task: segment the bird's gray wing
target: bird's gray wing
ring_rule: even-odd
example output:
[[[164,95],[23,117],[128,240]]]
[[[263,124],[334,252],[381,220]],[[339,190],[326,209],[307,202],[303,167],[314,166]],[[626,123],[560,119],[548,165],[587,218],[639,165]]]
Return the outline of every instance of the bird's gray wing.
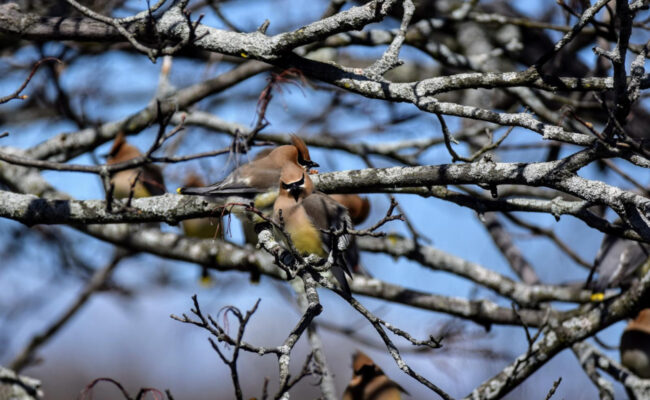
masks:
[[[345,232],[337,238],[331,234],[322,230],[335,231],[340,231],[344,229],[350,229],[352,225],[347,209],[343,206],[325,194],[320,192],[315,192],[304,199],[302,203],[307,214],[316,228],[321,230],[321,236],[326,251],[330,252],[334,245],[339,252],[344,253],[350,247],[351,241],[351,236]],[[334,239],[338,240],[334,244]],[[346,262],[346,269],[348,263]]]
[[[592,287],[595,290],[601,291],[611,287],[618,287],[622,285],[629,285],[636,276],[637,271],[646,261],[650,255],[650,246],[635,241],[624,239],[610,235],[606,235],[597,254],[594,264],[598,277]]]
[[[352,248],[350,244],[354,243],[349,234],[345,233],[338,237],[322,230],[340,230],[344,228],[350,228],[352,225],[348,212],[344,207],[325,194],[320,192],[315,192],[302,200],[302,205],[316,228],[321,230],[321,238],[326,251],[330,252],[333,246],[337,247],[335,265],[332,269],[333,274],[345,292],[349,295],[350,291],[345,275],[353,276],[349,270],[356,265],[355,261],[358,261],[358,250],[355,243]]]
[[[279,171],[272,169],[265,169],[253,170],[244,166],[234,171],[221,181],[209,186],[193,188],[180,188],[180,194],[211,196],[239,196],[251,198],[258,194],[266,192],[266,191],[279,185]]]
[[[155,196],[165,194],[166,192],[166,188],[164,183],[164,179],[161,168],[158,165],[148,164],[142,167],[142,173],[139,179],[143,185],[150,194]]]

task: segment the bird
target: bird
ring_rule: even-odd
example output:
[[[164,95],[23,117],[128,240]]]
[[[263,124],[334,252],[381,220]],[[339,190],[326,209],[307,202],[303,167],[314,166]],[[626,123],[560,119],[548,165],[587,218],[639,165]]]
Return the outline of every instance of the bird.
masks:
[[[252,246],[256,246],[258,242],[258,236],[255,227],[256,222],[260,222],[258,218],[250,217],[248,218],[240,218],[245,243],[251,244]],[[269,155],[274,149],[272,148],[265,148],[257,153],[252,160],[253,162]],[[273,203],[271,202],[257,201],[257,206],[262,206],[260,211],[267,213],[272,210]],[[301,139],[300,142],[304,146],[298,147],[299,151],[307,154],[307,159],[310,159],[308,150]],[[311,169],[305,166],[306,171]],[[274,203],[275,198],[272,199]]]
[[[287,163],[282,169],[280,179],[280,187],[278,196],[274,204],[273,220],[281,225],[288,234],[296,250],[302,255],[314,254],[323,258],[327,258],[330,251],[334,248],[334,260],[331,271],[346,296],[350,296],[350,289],[345,276],[347,273],[351,278],[350,268],[358,263],[358,253],[354,239],[345,232],[353,226],[346,208],[325,194],[314,190],[313,182],[306,171],[291,163]],[[334,235],[329,231],[338,231],[343,232],[340,236]]]
[[[186,236],[202,239],[223,239],[224,233],[223,221],[221,217],[207,217],[203,218],[195,218],[184,220],[181,225]],[[204,182],[198,175],[191,173],[185,178],[184,185],[187,187],[201,187],[205,186]],[[213,282],[207,267],[203,266],[201,269],[200,282],[203,286],[210,286]]]
[[[401,386],[387,377],[379,366],[376,365],[367,355],[358,350],[353,356],[352,365],[352,378],[343,395],[343,400],[401,400],[401,393],[409,394]]]
[[[319,167],[317,163],[311,160],[308,150],[302,139],[295,135],[291,135],[292,144],[279,146],[271,150],[265,155],[237,168],[221,181],[205,187],[197,188],[178,188],[179,194],[210,196],[237,196],[247,198],[255,198],[258,194],[263,193],[277,186],[282,167],[286,163],[294,163],[307,170],[313,167]]]
[[[350,215],[353,224],[358,225],[364,222],[368,216],[370,211],[370,203],[368,199],[355,194],[330,194],[329,196],[336,201],[346,207]]]
[[[591,276],[589,276],[587,284],[594,292],[592,296],[592,300],[600,300],[604,297],[603,292],[608,288],[622,287],[624,289],[641,276],[650,271],[650,244],[642,243],[610,235],[606,235],[603,240],[594,262],[593,271],[598,273],[597,279],[591,282]]]
[[[636,318],[629,322],[622,335],[619,348],[620,350],[621,363],[628,369],[642,379],[650,379],[650,309],[647,308],[640,311]]]
[[[165,185],[161,168],[153,164],[146,164],[135,168],[119,171],[112,176],[110,181],[113,186],[113,196],[116,198],[128,198],[132,196],[138,198],[161,195],[166,193]],[[114,142],[107,156],[107,164],[112,165],[134,159],[142,155],[138,149],[127,142],[124,133],[120,132],[116,137]]]
[[[204,218],[195,218],[184,220],[182,223],[183,230],[186,236],[204,239],[221,239],[224,237],[223,230],[223,225],[220,218],[214,217],[206,217]],[[205,185],[202,179],[198,175],[190,174],[185,178],[184,185],[187,187],[204,187]]]
[[[291,145],[284,145],[273,148],[265,149],[259,152],[250,163],[240,166],[221,181],[209,186],[200,188],[179,188],[178,192],[182,194],[195,195],[201,195],[211,197],[222,197],[235,196],[253,200],[254,206],[263,213],[271,213],[277,193],[265,193],[272,189],[277,188],[282,167],[285,163],[290,162],[300,166],[307,171],[314,167],[319,167],[318,163],[312,161],[307,146],[301,138],[295,135],[291,135]],[[254,214],[242,212],[239,208],[232,210],[241,221],[245,242],[255,246],[257,242],[257,236],[254,227],[257,223],[261,222],[261,218]]]

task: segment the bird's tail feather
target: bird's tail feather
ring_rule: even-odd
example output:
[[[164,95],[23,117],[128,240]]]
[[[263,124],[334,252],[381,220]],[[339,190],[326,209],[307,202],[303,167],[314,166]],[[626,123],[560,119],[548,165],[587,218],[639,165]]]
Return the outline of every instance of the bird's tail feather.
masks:
[[[211,194],[212,191],[214,191],[214,187],[182,187],[177,189],[178,193],[182,194],[193,195],[206,195]]]
[[[178,193],[186,195],[218,196],[225,197],[230,196],[253,197],[262,192],[260,189],[247,187],[231,187],[215,188],[213,185],[208,187],[197,187],[179,188]]]
[[[347,297],[351,297],[351,290],[348,283],[346,278],[346,274],[343,268],[339,266],[332,266],[331,271],[337,281],[341,287],[342,290]]]

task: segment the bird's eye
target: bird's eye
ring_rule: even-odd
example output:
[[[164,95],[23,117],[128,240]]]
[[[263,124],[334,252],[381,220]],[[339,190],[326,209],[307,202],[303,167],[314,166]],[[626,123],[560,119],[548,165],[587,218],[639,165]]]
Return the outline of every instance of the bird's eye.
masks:
[[[281,185],[283,189],[287,189],[287,190],[292,186],[289,184],[287,184],[281,181]]]

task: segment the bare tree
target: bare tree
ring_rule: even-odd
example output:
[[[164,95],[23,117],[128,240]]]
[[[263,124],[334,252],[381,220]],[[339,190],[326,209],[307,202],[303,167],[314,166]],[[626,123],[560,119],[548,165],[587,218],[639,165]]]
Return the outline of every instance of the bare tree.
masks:
[[[588,341],[601,331],[649,306],[650,276],[646,274],[600,294],[586,284],[597,271],[579,246],[538,216],[573,217],[579,224],[572,237],[595,231],[635,243],[650,243],[650,200],[648,193],[650,160],[647,59],[650,48],[647,0],[538,2],[547,9],[536,13],[515,2],[376,0],[365,2],[296,2],[301,20],[254,10],[228,17],[228,1],[160,0],[155,4],[117,0],[108,2],[67,0],[63,2],[22,1],[0,4],[1,85],[0,112],[4,144],[0,149],[0,216],[25,224],[3,232],[4,271],[17,264],[27,242],[36,242],[60,275],[88,281],[75,302],[22,349],[8,365],[17,372],[35,361],[39,347],[53,337],[96,291],[107,290],[128,296],[131,291],[111,275],[121,259],[139,253],[195,264],[210,272],[238,271],[290,283],[300,315],[282,343],[264,347],[245,338],[261,302],[244,312],[234,303],[215,316],[203,310],[196,295],[189,315],[171,317],[207,331],[211,346],[229,370],[237,399],[245,398],[241,382],[255,380],[262,398],[288,399],[297,383],[305,379],[316,381],[322,398],[337,399],[344,389],[335,387],[333,375],[343,367],[328,364],[320,332],[325,329],[386,350],[402,371],[441,398],[453,398],[444,377],[412,367],[403,357],[409,346],[434,354],[463,341],[463,334],[440,326],[421,339],[364,304],[365,297],[442,314],[482,326],[519,326],[529,345],[523,354],[509,357],[505,368],[465,394],[466,399],[504,398],[560,352],[571,350],[602,398],[613,398],[612,378],[637,395],[649,392],[650,383],[634,376]],[[136,176],[128,198],[116,199],[112,178],[121,171],[161,165],[168,183],[180,183],[185,172],[199,169],[212,180],[227,161],[244,162],[256,146],[288,143],[294,130],[320,155],[343,154],[367,167],[312,175],[316,188],[326,193],[382,194],[390,197],[389,209],[375,212],[369,228],[330,233],[354,235],[360,251],[411,260],[424,268],[460,277],[476,286],[483,298],[451,296],[406,287],[359,272],[350,282],[352,298],[341,291],[326,275],[331,259],[282,255],[293,250],[274,238],[284,227],[248,203],[171,194],[136,198]],[[512,277],[437,248],[418,225],[418,215],[443,201],[468,209],[485,230],[510,267]],[[257,248],[226,238],[202,239],[184,236],[174,226],[189,218],[223,216],[228,231],[232,211],[258,215]],[[522,233],[552,243],[580,279],[569,283],[561,276],[550,277],[520,239]],[[375,330],[375,338],[363,338],[339,324],[318,323],[324,306],[319,288],[336,293],[348,305],[345,321],[359,316]],[[108,165],[95,152],[121,134],[148,145],[137,157]],[[274,384],[241,373],[240,354],[276,355],[278,380]],[[83,237],[92,237],[120,248],[109,261],[83,255]],[[73,185],[70,172],[97,176],[97,191],[67,193],[49,179]],[[9,338],[12,320],[40,306],[36,293],[14,302],[15,313],[0,311]],[[106,88],[104,75],[122,63],[127,85]],[[556,370],[557,382],[538,390],[551,398],[568,376]],[[295,355],[296,344],[304,336],[312,349],[304,360]],[[290,90],[319,99],[281,104]],[[395,199],[424,198],[422,210],[403,207]],[[178,63],[200,73],[170,78]],[[22,131],[37,131],[37,141],[21,146]],[[156,284],[183,286],[177,280],[160,277]],[[152,393],[163,397],[162,392],[143,387],[136,398]],[[401,228],[405,234],[383,232],[387,224]],[[126,398],[132,398],[119,382],[111,380]],[[228,320],[237,321],[236,333],[229,331]],[[300,364],[300,372],[293,377],[290,368]],[[154,85],[151,62],[159,75]],[[502,357],[486,350],[484,357]]]

